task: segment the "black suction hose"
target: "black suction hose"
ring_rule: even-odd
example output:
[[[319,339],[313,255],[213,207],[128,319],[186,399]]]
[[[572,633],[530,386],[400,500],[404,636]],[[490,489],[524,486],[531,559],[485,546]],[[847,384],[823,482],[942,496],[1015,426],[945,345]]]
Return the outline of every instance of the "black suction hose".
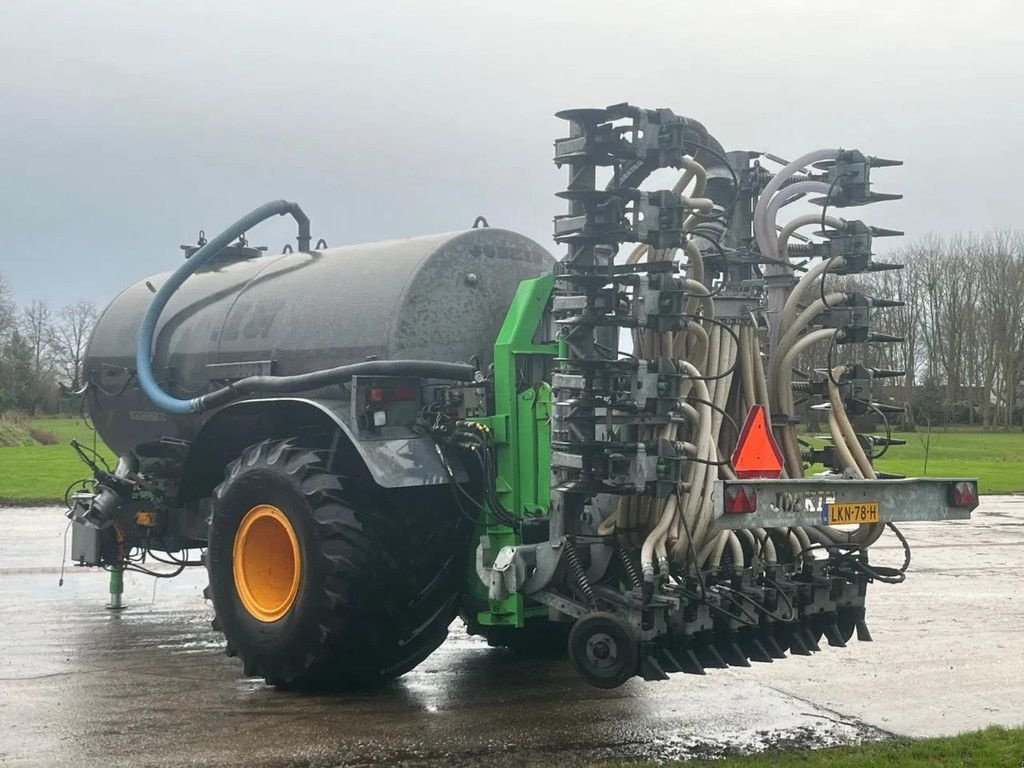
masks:
[[[286,376],[254,376],[241,379],[213,392],[200,396],[203,410],[223,405],[244,395],[290,393],[317,389],[330,385],[343,383],[355,376],[403,376],[461,381],[473,381],[475,368],[470,364],[414,360],[385,360],[356,363],[302,374]]]

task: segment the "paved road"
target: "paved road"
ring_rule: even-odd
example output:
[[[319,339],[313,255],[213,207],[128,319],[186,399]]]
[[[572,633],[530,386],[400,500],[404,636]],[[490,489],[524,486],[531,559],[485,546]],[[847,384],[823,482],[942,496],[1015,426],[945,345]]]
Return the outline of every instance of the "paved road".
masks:
[[[1024,498],[987,498],[971,523],[906,525],[915,552],[911,576],[903,586],[875,586],[869,594],[869,621],[876,641],[742,670],[715,670],[703,678],[680,675],[665,683],[632,682],[615,691],[597,691],[578,681],[566,661],[520,661],[453,628],[448,642],[419,668],[381,692],[307,697],[267,689],[261,682],[243,679],[237,661],[224,657],[200,594],[205,576],[195,571],[169,582],[129,576],[124,613],[104,611],[106,574],[71,568],[57,588],[64,518],[54,509],[0,509],[0,764],[7,766],[233,765],[258,766],[575,764],[591,760],[683,757],[804,745],[820,746],[900,734],[926,735],[950,733],[994,723],[1024,724]],[[884,539],[876,559],[898,562],[901,552]]]

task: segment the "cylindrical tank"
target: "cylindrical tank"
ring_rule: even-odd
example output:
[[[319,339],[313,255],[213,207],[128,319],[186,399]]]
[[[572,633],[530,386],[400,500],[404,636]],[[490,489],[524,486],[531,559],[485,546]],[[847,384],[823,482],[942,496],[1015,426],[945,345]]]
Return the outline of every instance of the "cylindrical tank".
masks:
[[[166,391],[178,397],[191,397],[214,388],[211,381],[240,378],[248,368],[250,373],[297,374],[376,358],[490,362],[496,337],[519,282],[551,271],[552,256],[534,241],[510,231],[486,227],[467,231],[298,253],[232,258],[230,250],[188,279],[164,310],[154,340],[154,372]],[[165,273],[131,285],[112,301],[99,319],[87,350],[86,375],[93,385],[89,398],[90,413],[102,439],[118,453],[165,437],[190,440],[202,422],[200,416],[172,416],[158,411],[133,380],[137,331],[154,292],[169,275]]]

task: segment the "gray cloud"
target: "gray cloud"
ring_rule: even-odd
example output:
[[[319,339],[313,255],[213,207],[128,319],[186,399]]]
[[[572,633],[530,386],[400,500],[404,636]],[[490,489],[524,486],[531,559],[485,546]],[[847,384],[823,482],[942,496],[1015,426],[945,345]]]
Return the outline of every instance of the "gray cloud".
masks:
[[[551,249],[550,219],[563,205],[551,195],[564,181],[550,161],[553,140],[564,128],[552,113],[566,106],[602,106],[624,100],[648,107],[666,106],[702,120],[729,149],[766,149],[789,158],[812,148],[839,145],[906,160],[906,168],[886,172],[878,189],[905,193],[906,200],[864,211],[871,222],[919,233],[1016,226],[1019,222],[1015,183],[1023,172],[1024,107],[1016,97],[1023,73],[1016,38],[1023,13],[1010,3],[874,2],[592,2],[269,2],[262,0],[147,2],[5,0],[0,13],[0,227],[5,241],[0,263],[22,301],[41,296],[60,302],[87,296],[102,304],[128,282],[178,262],[177,244],[193,240],[200,227],[211,233],[268,198],[298,199],[314,220],[314,234],[339,244],[466,228],[480,212],[497,225],[523,231]],[[293,236],[284,220],[263,227],[250,239],[278,248]]]

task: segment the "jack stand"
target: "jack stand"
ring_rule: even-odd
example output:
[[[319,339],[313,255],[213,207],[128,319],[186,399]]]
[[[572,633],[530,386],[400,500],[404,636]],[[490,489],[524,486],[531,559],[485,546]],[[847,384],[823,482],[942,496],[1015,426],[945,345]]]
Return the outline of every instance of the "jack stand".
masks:
[[[123,577],[124,567],[121,565],[115,565],[110,569],[109,590],[109,602],[106,606],[108,610],[123,610],[125,607],[122,602],[123,586]]]

